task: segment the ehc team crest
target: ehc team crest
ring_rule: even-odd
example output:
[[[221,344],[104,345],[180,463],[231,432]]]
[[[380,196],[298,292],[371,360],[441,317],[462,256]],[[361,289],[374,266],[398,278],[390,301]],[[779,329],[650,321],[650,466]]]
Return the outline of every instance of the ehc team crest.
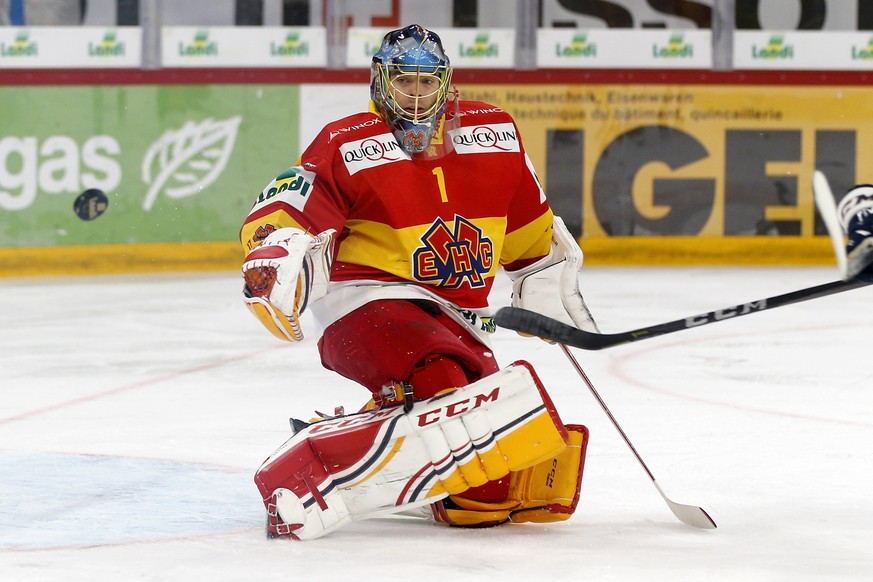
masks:
[[[439,217],[421,238],[423,245],[413,252],[413,278],[419,281],[455,289],[466,282],[474,289],[485,285],[485,276],[489,271],[493,263],[493,242],[488,238],[483,236],[482,230],[463,217],[455,215],[453,229]]]

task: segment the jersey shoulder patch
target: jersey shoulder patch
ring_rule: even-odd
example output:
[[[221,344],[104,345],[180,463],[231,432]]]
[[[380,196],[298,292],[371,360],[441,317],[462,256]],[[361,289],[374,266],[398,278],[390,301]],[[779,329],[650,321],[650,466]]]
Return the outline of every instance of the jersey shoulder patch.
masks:
[[[500,108],[483,102],[469,101],[461,101],[461,126],[448,132],[452,140],[453,147],[458,154],[499,153],[521,152],[521,147],[518,131],[510,115]]]
[[[390,163],[409,160],[410,156],[403,150],[383,120],[378,115],[368,112],[353,115],[328,124],[322,131],[304,156],[315,154],[326,159],[334,159],[337,150],[349,174],[352,175],[362,170]]]

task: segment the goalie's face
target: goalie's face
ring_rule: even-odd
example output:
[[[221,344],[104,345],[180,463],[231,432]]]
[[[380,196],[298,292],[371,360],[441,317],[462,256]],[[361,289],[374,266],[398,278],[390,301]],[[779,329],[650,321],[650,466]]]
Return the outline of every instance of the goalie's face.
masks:
[[[415,123],[422,123],[430,120],[444,102],[445,89],[442,78],[434,74],[397,72],[392,75],[389,84],[389,88],[391,99],[399,110],[395,112],[401,117]]]
[[[390,122],[407,122],[417,125],[434,123],[442,113],[446,102],[448,85],[450,78],[450,69],[445,66],[410,66],[384,65],[378,64],[376,68],[377,72],[375,85],[377,89],[374,98],[381,107]]]

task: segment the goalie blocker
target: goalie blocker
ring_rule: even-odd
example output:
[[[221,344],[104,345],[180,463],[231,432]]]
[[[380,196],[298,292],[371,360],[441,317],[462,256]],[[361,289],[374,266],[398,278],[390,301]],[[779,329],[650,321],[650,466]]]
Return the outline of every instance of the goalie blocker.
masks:
[[[563,425],[546,391],[528,363],[517,363],[464,387],[415,403],[407,413],[400,405],[327,419],[302,427],[261,466],[254,477],[267,510],[267,534],[304,540],[320,537],[354,521],[431,506],[430,514],[438,521],[461,526],[482,526],[508,522],[542,522],[566,520],[576,510],[588,438],[587,428],[579,425]],[[510,495],[500,503],[484,503],[463,497],[466,490],[509,476]]]

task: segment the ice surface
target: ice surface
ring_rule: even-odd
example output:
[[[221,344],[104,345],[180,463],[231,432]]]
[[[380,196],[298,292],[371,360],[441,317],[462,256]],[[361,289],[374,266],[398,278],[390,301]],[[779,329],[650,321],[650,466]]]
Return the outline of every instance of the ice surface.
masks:
[[[534,363],[565,421],[586,423],[592,434],[579,511],[565,524],[513,525],[481,531],[447,528],[410,518],[388,518],[354,523],[328,537],[310,542],[268,541],[263,537],[263,508],[251,477],[257,467],[289,435],[288,418],[342,405],[355,411],[365,399],[365,390],[322,369],[316,352],[317,324],[304,318],[307,339],[299,345],[283,344],[267,333],[243,308],[237,274],[18,279],[0,281],[0,581],[56,581],[419,580],[519,581],[544,580],[794,580],[873,580],[873,363],[870,356],[871,290],[863,289],[598,352],[574,352],[664,491],[673,501],[703,506],[720,526],[711,532],[679,524],[557,347],[503,331],[494,336],[495,351],[503,364],[522,358]],[[582,289],[604,332],[623,331],[822,283],[837,277],[834,268],[586,268]],[[493,296],[495,305],[506,304],[507,287],[501,279]]]

